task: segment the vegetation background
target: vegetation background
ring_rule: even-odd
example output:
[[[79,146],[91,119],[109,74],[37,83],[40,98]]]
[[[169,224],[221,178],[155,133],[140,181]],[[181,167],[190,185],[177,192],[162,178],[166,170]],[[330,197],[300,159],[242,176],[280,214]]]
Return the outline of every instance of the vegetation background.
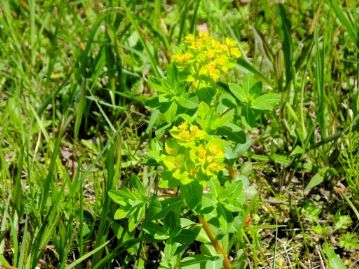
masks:
[[[356,0],[335,1],[269,1],[194,0],[172,1],[114,1],[0,0],[0,268],[157,268],[161,255],[161,245],[149,247],[141,237],[119,237],[127,223],[112,220],[116,207],[107,195],[108,191],[127,184],[133,172],[145,182],[156,177],[156,170],[145,165],[146,151],[157,127],[145,105],[147,99],[156,94],[147,84],[147,76],[162,74],[170,60],[170,55],[186,34],[206,31],[220,39],[230,37],[238,41],[243,55],[231,80],[239,82],[245,73],[252,73],[270,89],[281,94],[280,106],[262,118],[259,128],[246,131],[253,144],[238,162],[258,192],[255,201],[256,211],[248,222],[248,238],[242,254],[247,268],[359,268],[358,236],[359,142],[358,128],[359,114],[358,80],[359,76],[359,6]]]

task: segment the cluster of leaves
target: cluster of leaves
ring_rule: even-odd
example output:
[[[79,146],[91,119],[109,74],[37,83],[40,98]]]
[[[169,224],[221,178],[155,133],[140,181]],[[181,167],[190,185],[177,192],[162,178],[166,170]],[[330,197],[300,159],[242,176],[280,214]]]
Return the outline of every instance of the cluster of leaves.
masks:
[[[312,228],[313,232],[325,240],[336,233],[338,240],[337,246],[341,248],[346,251],[354,251],[359,249],[359,242],[357,236],[349,230],[352,225],[353,221],[349,215],[342,215],[338,210],[333,217],[333,225],[329,225],[328,223],[320,223],[319,215],[322,213],[322,209],[316,205],[307,201],[302,208],[302,213],[305,218],[313,225]]]
[[[192,256],[194,264],[223,262],[226,269],[231,267],[228,256],[233,248],[243,248],[242,239],[245,227],[245,220],[250,213],[246,201],[248,201],[248,179],[237,171],[237,160],[250,143],[243,150],[243,145],[247,140],[244,133],[246,127],[254,127],[259,115],[266,110],[271,110],[279,100],[279,95],[271,93],[266,94],[262,93],[262,83],[255,80],[252,76],[248,76],[239,84],[222,85],[216,82],[222,73],[235,67],[235,59],[241,55],[237,43],[228,38],[223,42],[213,39],[207,33],[200,33],[198,38],[190,35],[184,38],[183,51],[173,56],[165,77],[151,77],[148,84],[159,93],[146,104],[153,110],[152,121],[159,120],[163,127],[156,131],[157,136],[152,141],[148,164],[152,164],[158,167],[160,178],[155,188],[160,193],[170,190],[170,195],[160,196],[156,193],[144,193],[139,180],[133,184],[138,191],[126,188],[110,192],[110,197],[121,206],[114,215],[116,219],[128,219],[129,230],[133,231],[139,224],[152,242],[165,241],[164,254],[161,260],[162,268],[185,267],[186,259],[182,257],[189,245],[196,241],[202,243],[200,254]],[[169,132],[170,137],[163,142],[163,135]],[[203,260],[204,255],[209,256]]]

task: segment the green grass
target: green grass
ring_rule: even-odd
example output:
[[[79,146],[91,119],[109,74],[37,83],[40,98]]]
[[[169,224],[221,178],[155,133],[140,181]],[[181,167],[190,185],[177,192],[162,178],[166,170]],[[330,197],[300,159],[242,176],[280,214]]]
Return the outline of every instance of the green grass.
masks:
[[[237,236],[244,241],[234,243],[232,256],[238,258],[241,268],[301,268],[312,268],[320,263],[320,256],[327,265],[340,262],[348,266],[358,260],[357,249],[345,250],[332,241],[347,232],[358,238],[359,147],[358,143],[359,95],[358,91],[359,69],[359,18],[356,1],[288,1],[284,4],[276,4],[272,1],[224,1],[219,0],[153,1],[0,1],[0,267],[10,268],[112,268],[119,265],[123,268],[155,268],[163,250],[163,244],[150,244],[144,232],[129,233],[126,221],[113,221],[116,205],[109,199],[108,191],[128,185],[132,174],[138,174],[147,192],[153,192],[158,170],[145,165],[146,155],[156,131],[161,127],[145,105],[148,98],[157,94],[146,84],[149,75],[163,76],[170,55],[186,34],[206,29],[217,38],[231,37],[239,41],[243,54],[231,79],[238,82],[248,73],[252,73],[270,90],[281,93],[281,102],[277,109],[261,118],[260,128],[245,131],[253,140],[253,145],[238,162],[246,165],[251,185],[256,187],[258,194],[251,203],[253,219],[247,233]],[[351,218],[353,223],[345,228],[333,229],[337,212]],[[316,226],[329,227],[330,232],[317,233]],[[308,190],[309,181],[315,184]]]

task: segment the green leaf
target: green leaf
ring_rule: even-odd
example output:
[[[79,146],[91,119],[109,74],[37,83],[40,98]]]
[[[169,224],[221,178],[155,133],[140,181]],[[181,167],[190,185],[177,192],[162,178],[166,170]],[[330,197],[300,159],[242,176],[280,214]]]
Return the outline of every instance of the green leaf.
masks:
[[[180,268],[185,269],[215,269],[222,268],[223,266],[223,258],[219,256],[196,255],[195,255],[193,256],[187,257],[181,260],[180,267]]]
[[[130,213],[131,212],[131,208],[120,208],[116,210],[114,217],[115,220],[119,220],[122,219],[127,218],[127,217]]]
[[[292,152],[291,152],[289,156],[301,155],[301,154],[305,153],[305,151],[302,147],[298,146],[296,146]]]
[[[227,126],[231,124],[233,122],[234,114],[234,110],[230,110],[230,111],[226,113],[223,115],[214,115],[216,116],[212,118],[210,122],[210,128],[213,130],[215,130],[221,127]],[[231,127],[235,128],[234,126]]]
[[[146,106],[147,106],[151,108],[155,108],[159,106],[160,105],[159,98],[160,97],[156,96],[154,97],[153,97],[146,99],[144,103],[145,105]]]
[[[323,250],[328,260],[329,264],[329,269],[346,269],[346,268],[339,256],[335,253],[334,248],[328,244],[324,244],[324,246]]]
[[[348,251],[356,250],[359,249],[359,243],[357,235],[347,232],[347,233],[339,237],[339,246],[345,250]]]
[[[229,83],[228,85],[231,92],[234,96],[235,97],[236,97],[238,101],[245,103],[249,103],[250,101],[250,99],[248,95],[248,90],[247,92],[246,88],[242,87],[241,86],[237,84]]]
[[[206,118],[206,117],[210,111],[209,105],[204,102],[200,102],[200,104],[198,106],[197,112],[197,116],[200,118]]]
[[[131,211],[131,216],[128,222],[128,228],[129,232],[131,232],[135,230],[135,229],[145,217],[145,213],[146,205],[144,204],[141,205],[137,206],[134,208],[136,209]]]
[[[173,212],[178,215],[182,208],[182,199],[181,199],[177,197],[173,197],[171,198],[165,199],[165,200],[161,202],[161,204],[162,210],[156,215],[155,216],[156,219],[160,219],[165,217],[171,212]]]
[[[309,191],[316,186],[322,183],[324,179],[324,177],[328,169],[328,167],[324,167],[324,168],[319,169],[319,171],[313,176],[308,184],[305,189],[305,192]]]
[[[151,222],[147,223],[144,223],[142,226],[142,230],[147,233],[151,235],[157,240],[165,240],[169,238],[170,237],[166,229],[159,225]]]
[[[193,210],[194,209],[198,206],[201,201],[202,197],[203,187],[196,181],[194,181],[189,184],[181,186],[181,194],[186,204],[189,208]]]
[[[217,203],[217,199],[216,198],[213,194],[211,190],[209,193],[204,193],[202,197],[201,206],[202,204],[201,213],[203,214],[207,214],[215,209]],[[210,179],[209,184],[211,181]]]
[[[194,242],[194,241],[198,235],[201,229],[201,227],[199,226],[194,226],[193,228],[187,229],[181,229],[180,233],[175,237],[175,241],[180,243],[183,244],[188,245]]]
[[[116,203],[124,206],[131,203],[132,201],[132,205],[134,204],[138,204],[145,201],[143,200],[146,198],[141,197],[138,192],[134,192],[129,189],[125,188],[124,188],[120,190],[110,190],[108,193],[109,197]]]
[[[331,231],[331,227],[327,225],[322,225],[324,226],[318,225],[314,225],[316,226],[312,226],[312,230],[317,234],[323,236],[323,237],[329,235]]]
[[[179,119],[181,119],[185,121],[190,124],[192,124],[195,119],[191,116],[187,115],[189,114],[182,113],[181,114],[177,114],[177,116],[176,120]]]
[[[308,219],[308,221],[315,223],[317,223],[319,220],[319,215],[321,214],[322,208],[317,205],[313,203],[306,201],[302,209],[302,213],[304,217]]]
[[[216,89],[209,87],[204,87],[197,90],[196,89],[196,93],[199,99],[199,101],[202,101],[208,104],[210,104],[212,100],[216,93]]]
[[[289,20],[284,7],[282,4],[278,4],[277,7],[278,18],[279,24],[279,32],[282,45],[282,49],[284,57],[285,65],[286,83],[286,87],[288,86],[293,77],[293,69],[292,65],[293,61],[292,42],[291,33],[291,23]]]
[[[156,122],[160,114],[160,111],[156,109],[155,109],[152,113],[148,123],[147,127],[145,131],[146,134],[151,134],[151,133]]]
[[[148,79],[148,83],[150,87],[151,88],[155,89],[157,92],[161,93],[165,93],[168,91],[163,87],[162,82],[162,80],[158,78],[154,77],[149,77]]]
[[[66,267],[65,269],[69,269],[76,268],[76,266],[82,263],[82,262],[90,257],[106,246],[106,245],[110,243],[110,240],[106,242],[89,252],[79,258]]]
[[[76,106],[75,122],[74,129],[74,139],[77,140],[78,138],[79,133],[81,125],[87,106],[87,100],[86,98],[87,90],[86,80],[81,81],[80,92],[81,93],[79,101]]]
[[[175,119],[177,111],[178,105],[174,102],[172,103],[171,103],[170,107],[164,114],[165,118],[168,123],[173,123]]]
[[[179,80],[179,75],[178,70],[175,64],[170,64],[167,69],[167,76],[168,80],[172,85],[176,85]]]
[[[237,63],[249,71],[253,74],[259,79],[264,82],[268,85],[271,85],[271,83],[269,79],[267,78],[259,71],[250,63],[241,57],[242,58],[237,59]]]
[[[180,106],[181,106],[185,108],[192,109],[196,109],[198,107],[198,103],[193,99],[195,98],[187,98],[183,96],[179,96],[177,100]]]
[[[269,94],[264,94],[258,97],[251,103],[251,107],[255,109],[262,110],[272,110],[276,104],[278,104],[280,100],[280,96],[279,94],[271,93],[267,93]]]
[[[149,206],[147,210],[146,220],[151,221],[156,219],[156,215],[158,215],[162,210],[161,202],[159,201],[158,197],[154,196],[152,197],[151,198],[151,202],[150,200]]]
[[[217,206],[216,211],[217,209],[217,215],[223,217],[226,223],[226,226],[229,223],[233,222],[234,219],[232,214],[231,211],[230,212],[228,208],[226,208],[226,204],[224,204],[218,203]],[[234,209],[229,205],[228,207],[231,209]],[[237,211],[239,210],[234,210]]]
[[[334,221],[335,227],[336,230],[343,229],[348,229],[352,224],[352,220],[349,215],[340,216],[342,215],[336,213]]]
[[[170,108],[173,103],[169,102],[160,102],[158,107],[157,107],[159,112],[164,113],[166,113]]]
[[[237,143],[245,143],[246,141],[246,137],[244,131],[238,126],[232,123],[228,123],[221,126],[218,129],[217,127],[216,133],[217,135],[226,136],[228,139]]]
[[[351,22],[345,14],[345,9],[339,5],[338,6],[337,0],[332,0],[330,1],[329,1],[331,6],[335,13],[337,18],[348,33],[348,34],[356,46],[359,48],[358,35],[355,24]]]
[[[171,237],[172,237],[176,234],[177,234],[180,229],[180,222],[179,215],[172,211],[164,218],[164,223],[167,228],[171,231]]]
[[[236,108],[237,106],[236,97],[235,99],[232,95],[225,93],[223,93],[220,98],[221,103],[225,106],[229,108]]]
[[[136,190],[138,190],[140,194],[144,196],[145,194],[145,189],[142,182],[139,179],[137,175],[133,174],[131,174],[130,180],[133,186],[134,186]]]
[[[248,138],[244,144],[238,144],[235,149],[234,152],[239,156],[240,156],[246,152],[252,145],[253,144],[253,140],[250,138]]]
[[[206,130],[207,128],[208,130],[210,118],[212,113],[209,112],[211,112],[209,107],[205,102],[201,102],[198,107],[196,114],[196,121],[202,129]]]
[[[262,92],[262,82],[260,81],[254,83],[254,81],[250,82],[255,84],[249,84],[250,86],[249,91],[250,96],[251,94],[252,99],[254,99],[260,96]]]
[[[162,269],[176,268],[178,267],[178,263],[180,259],[180,256],[175,252],[178,252],[178,248],[180,247],[180,244],[176,242],[172,242],[172,240],[167,240],[165,246],[163,253],[164,254],[161,260],[160,267]]]
[[[248,105],[247,105],[242,108],[242,120],[246,127],[251,128],[255,127],[255,126],[256,120],[255,122],[256,116],[255,111]]]

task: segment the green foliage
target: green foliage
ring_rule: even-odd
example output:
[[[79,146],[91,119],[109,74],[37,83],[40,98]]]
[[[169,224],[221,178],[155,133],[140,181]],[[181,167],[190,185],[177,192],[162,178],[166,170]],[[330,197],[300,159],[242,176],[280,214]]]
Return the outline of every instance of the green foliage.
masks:
[[[0,0],[0,268],[220,268],[223,264],[228,268],[272,268],[311,267],[321,258],[328,268],[349,267],[357,261],[358,234],[355,226],[359,218],[358,203],[359,162],[358,23],[357,1],[269,1],[197,0],[175,1],[53,1],[12,1]],[[181,133],[177,128],[185,123],[189,126]]]
[[[340,269],[344,269],[346,268],[339,256],[335,253],[334,248],[327,244],[325,244],[323,250],[328,260],[328,262],[329,268],[333,268],[332,269],[336,268]]]
[[[243,81],[242,85],[234,84],[229,84],[229,89],[233,95],[242,106],[241,109],[242,119],[246,126],[255,127],[256,125],[256,119],[258,118],[262,111],[269,111],[273,110],[274,106],[278,104],[280,100],[280,95],[275,93],[262,93],[262,84],[260,81],[256,81],[252,76],[247,76]]]
[[[350,131],[349,134],[344,137],[346,146],[341,153],[340,160],[343,169],[345,174],[345,178],[347,182],[349,187],[353,193],[356,200],[359,196],[359,188],[358,190],[359,182],[359,173],[357,172],[359,169],[359,150],[358,152],[359,144],[359,137],[357,133]]]
[[[348,233],[343,234],[339,239],[339,246],[345,250],[348,251],[353,251],[359,249],[359,240],[356,234],[353,234],[348,232]]]
[[[334,223],[334,227],[336,230],[343,229],[347,229],[351,226],[352,222],[352,218],[351,220],[350,216],[346,215],[343,216],[339,214],[339,212],[337,212],[337,214],[335,216]]]
[[[195,77],[181,76],[181,73],[188,74],[201,67],[197,65],[201,58],[212,52],[210,47],[206,53],[198,52],[208,45],[202,41],[212,42],[215,46],[222,46],[219,42],[203,34],[197,39],[192,36],[185,38],[193,48],[189,55],[185,54],[175,55],[180,65],[183,57],[191,57],[191,62],[182,65],[180,73],[175,63],[170,64],[164,77],[151,78],[148,84],[158,92],[158,96],[149,100],[147,104],[164,118],[168,126],[176,122],[183,121],[169,130],[171,138],[166,139],[164,147],[155,147],[149,155],[162,169],[159,182],[156,188],[179,189],[179,197],[182,201],[182,210],[178,212],[170,211],[163,216],[161,225],[155,217],[151,222],[143,222],[142,229],[156,240],[165,240],[164,256],[161,263],[163,268],[189,262],[186,258],[180,261],[186,247],[193,242],[201,227],[195,226],[196,230],[179,225],[181,216],[185,212],[195,218],[201,218],[205,223],[208,218],[215,229],[217,230],[215,238],[207,223],[202,225],[209,228],[203,228],[207,234],[216,250],[218,255],[222,255],[225,268],[230,266],[227,256],[232,246],[232,238],[236,230],[245,228],[238,225],[244,218],[247,197],[243,190],[242,179],[230,175],[226,166],[233,166],[233,160],[238,158],[234,150],[239,143],[240,139],[234,137],[236,133],[240,134],[243,130],[238,127],[242,119],[241,115],[241,109],[247,109],[263,111],[272,110],[279,100],[279,95],[271,93],[262,94],[262,84],[254,80],[252,76],[248,76],[244,81],[242,88],[234,84],[230,85],[231,93],[238,99],[237,103],[233,98],[211,81],[218,77],[210,73],[202,72],[199,78]],[[110,191],[109,195],[113,201],[120,205],[114,216],[115,219],[128,219],[128,228],[131,233],[144,219],[148,219],[145,212],[146,208],[151,212],[153,204],[145,204],[152,199],[158,199],[156,194],[150,197],[145,197],[142,189],[132,190],[125,188],[116,191]],[[200,256],[193,256],[192,263],[203,267]],[[188,242],[180,242],[186,237],[186,233],[192,233],[192,240]],[[211,56],[206,61],[209,67],[218,59]],[[232,47],[227,49],[232,53],[234,42],[226,39],[226,43],[231,42]],[[161,198],[159,204],[166,203],[166,198]],[[208,193],[203,193],[205,189],[209,189]]]

